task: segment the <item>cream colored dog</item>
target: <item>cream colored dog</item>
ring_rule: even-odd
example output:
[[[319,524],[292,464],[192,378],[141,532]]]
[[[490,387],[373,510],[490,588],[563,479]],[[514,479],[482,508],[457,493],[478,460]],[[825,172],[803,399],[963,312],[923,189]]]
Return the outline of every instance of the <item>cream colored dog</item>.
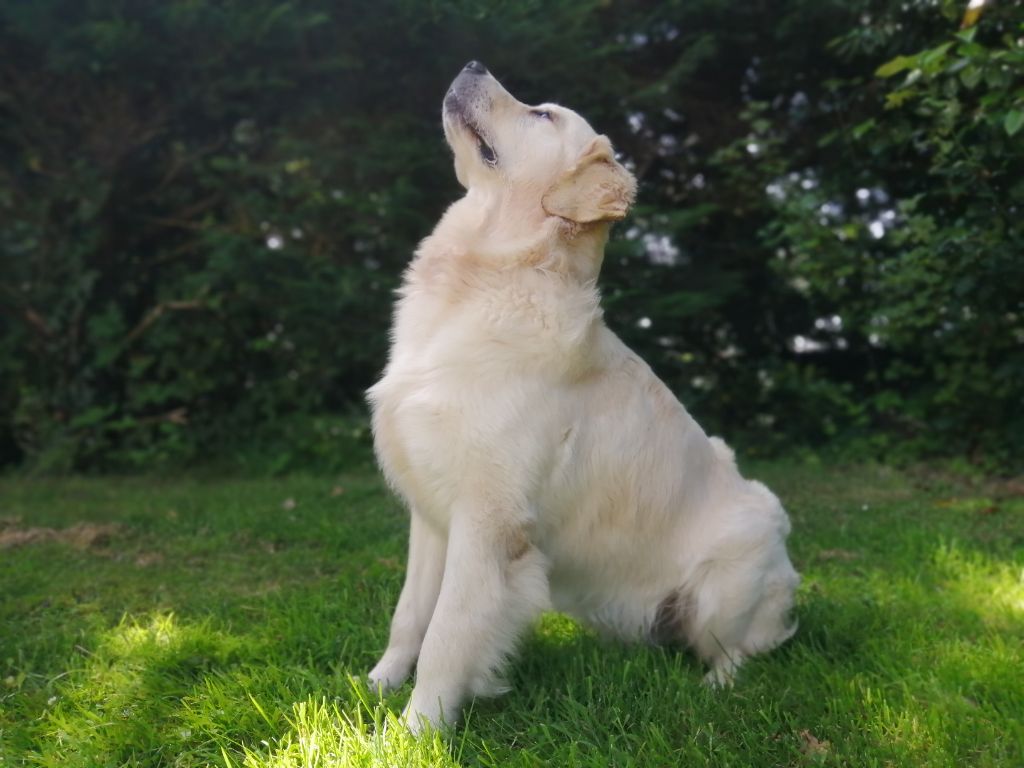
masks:
[[[596,283],[611,222],[624,218],[635,194],[635,180],[614,158],[611,144],[573,111],[553,105],[531,107],[516,100],[478,63],[472,62],[457,76],[444,100],[443,125],[466,196],[449,208],[407,270],[395,314],[390,360],[382,378],[370,391],[376,452],[385,475],[412,512],[407,577],[392,621],[389,646],[369,677],[386,690],[400,685],[417,665],[416,683],[403,717],[412,729],[454,721],[468,697],[501,692],[500,669],[524,629],[543,610],[551,606],[624,638],[688,643],[710,666],[709,681],[727,683],[744,657],[770,649],[787,639],[796,628],[787,621],[798,579],[784,547],[790,524],[777,498],[764,485],[743,479],[726,444],[705,434],[651,369],[604,325]]]

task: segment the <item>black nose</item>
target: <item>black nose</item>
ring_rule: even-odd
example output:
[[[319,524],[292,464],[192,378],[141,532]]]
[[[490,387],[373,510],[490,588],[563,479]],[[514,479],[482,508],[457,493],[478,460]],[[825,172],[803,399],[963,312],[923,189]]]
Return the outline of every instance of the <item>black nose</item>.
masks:
[[[464,68],[465,71],[480,75],[484,75],[488,74],[488,70],[483,64],[473,59],[472,61],[468,62]]]

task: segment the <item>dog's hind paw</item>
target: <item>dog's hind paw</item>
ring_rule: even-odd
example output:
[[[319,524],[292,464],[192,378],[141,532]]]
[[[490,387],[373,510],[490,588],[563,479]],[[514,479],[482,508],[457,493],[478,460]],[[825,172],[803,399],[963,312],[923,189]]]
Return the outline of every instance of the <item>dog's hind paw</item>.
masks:
[[[703,681],[706,686],[713,688],[725,688],[733,686],[737,672],[742,662],[742,656],[738,654],[734,656],[727,656],[713,662],[711,670],[705,676]]]

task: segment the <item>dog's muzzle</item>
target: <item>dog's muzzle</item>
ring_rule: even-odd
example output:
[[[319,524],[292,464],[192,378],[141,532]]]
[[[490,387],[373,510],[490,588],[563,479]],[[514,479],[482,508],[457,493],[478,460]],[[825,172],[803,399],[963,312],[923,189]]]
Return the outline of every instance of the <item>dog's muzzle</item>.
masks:
[[[481,159],[487,165],[493,167],[498,164],[498,156],[488,135],[485,125],[492,103],[489,86],[494,80],[484,65],[475,60],[469,62],[454,80],[447,92],[443,104],[443,115],[445,123],[469,132],[477,144]]]

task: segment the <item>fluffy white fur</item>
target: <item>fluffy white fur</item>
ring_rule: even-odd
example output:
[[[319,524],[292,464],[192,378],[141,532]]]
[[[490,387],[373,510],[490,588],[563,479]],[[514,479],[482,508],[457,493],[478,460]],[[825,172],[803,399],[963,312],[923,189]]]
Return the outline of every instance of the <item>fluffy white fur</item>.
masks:
[[[650,368],[604,325],[596,283],[610,222],[624,216],[634,194],[635,181],[614,158],[610,144],[573,111],[552,105],[531,108],[515,100],[486,70],[471,65],[455,81],[445,100],[444,126],[466,196],[451,206],[408,268],[395,313],[390,361],[382,378],[369,392],[377,457],[388,480],[412,510],[409,562],[387,649],[369,677],[385,689],[400,685],[417,665],[416,685],[403,717],[412,729],[454,721],[468,697],[501,692],[500,670],[520,635],[539,612],[552,606],[623,638],[687,643],[710,667],[709,682],[727,683],[744,657],[773,648],[794,633],[788,619],[798,578],[784,547],[790,524],[778,500],[763,484],[743,479],[725,442],[707,436]]]

